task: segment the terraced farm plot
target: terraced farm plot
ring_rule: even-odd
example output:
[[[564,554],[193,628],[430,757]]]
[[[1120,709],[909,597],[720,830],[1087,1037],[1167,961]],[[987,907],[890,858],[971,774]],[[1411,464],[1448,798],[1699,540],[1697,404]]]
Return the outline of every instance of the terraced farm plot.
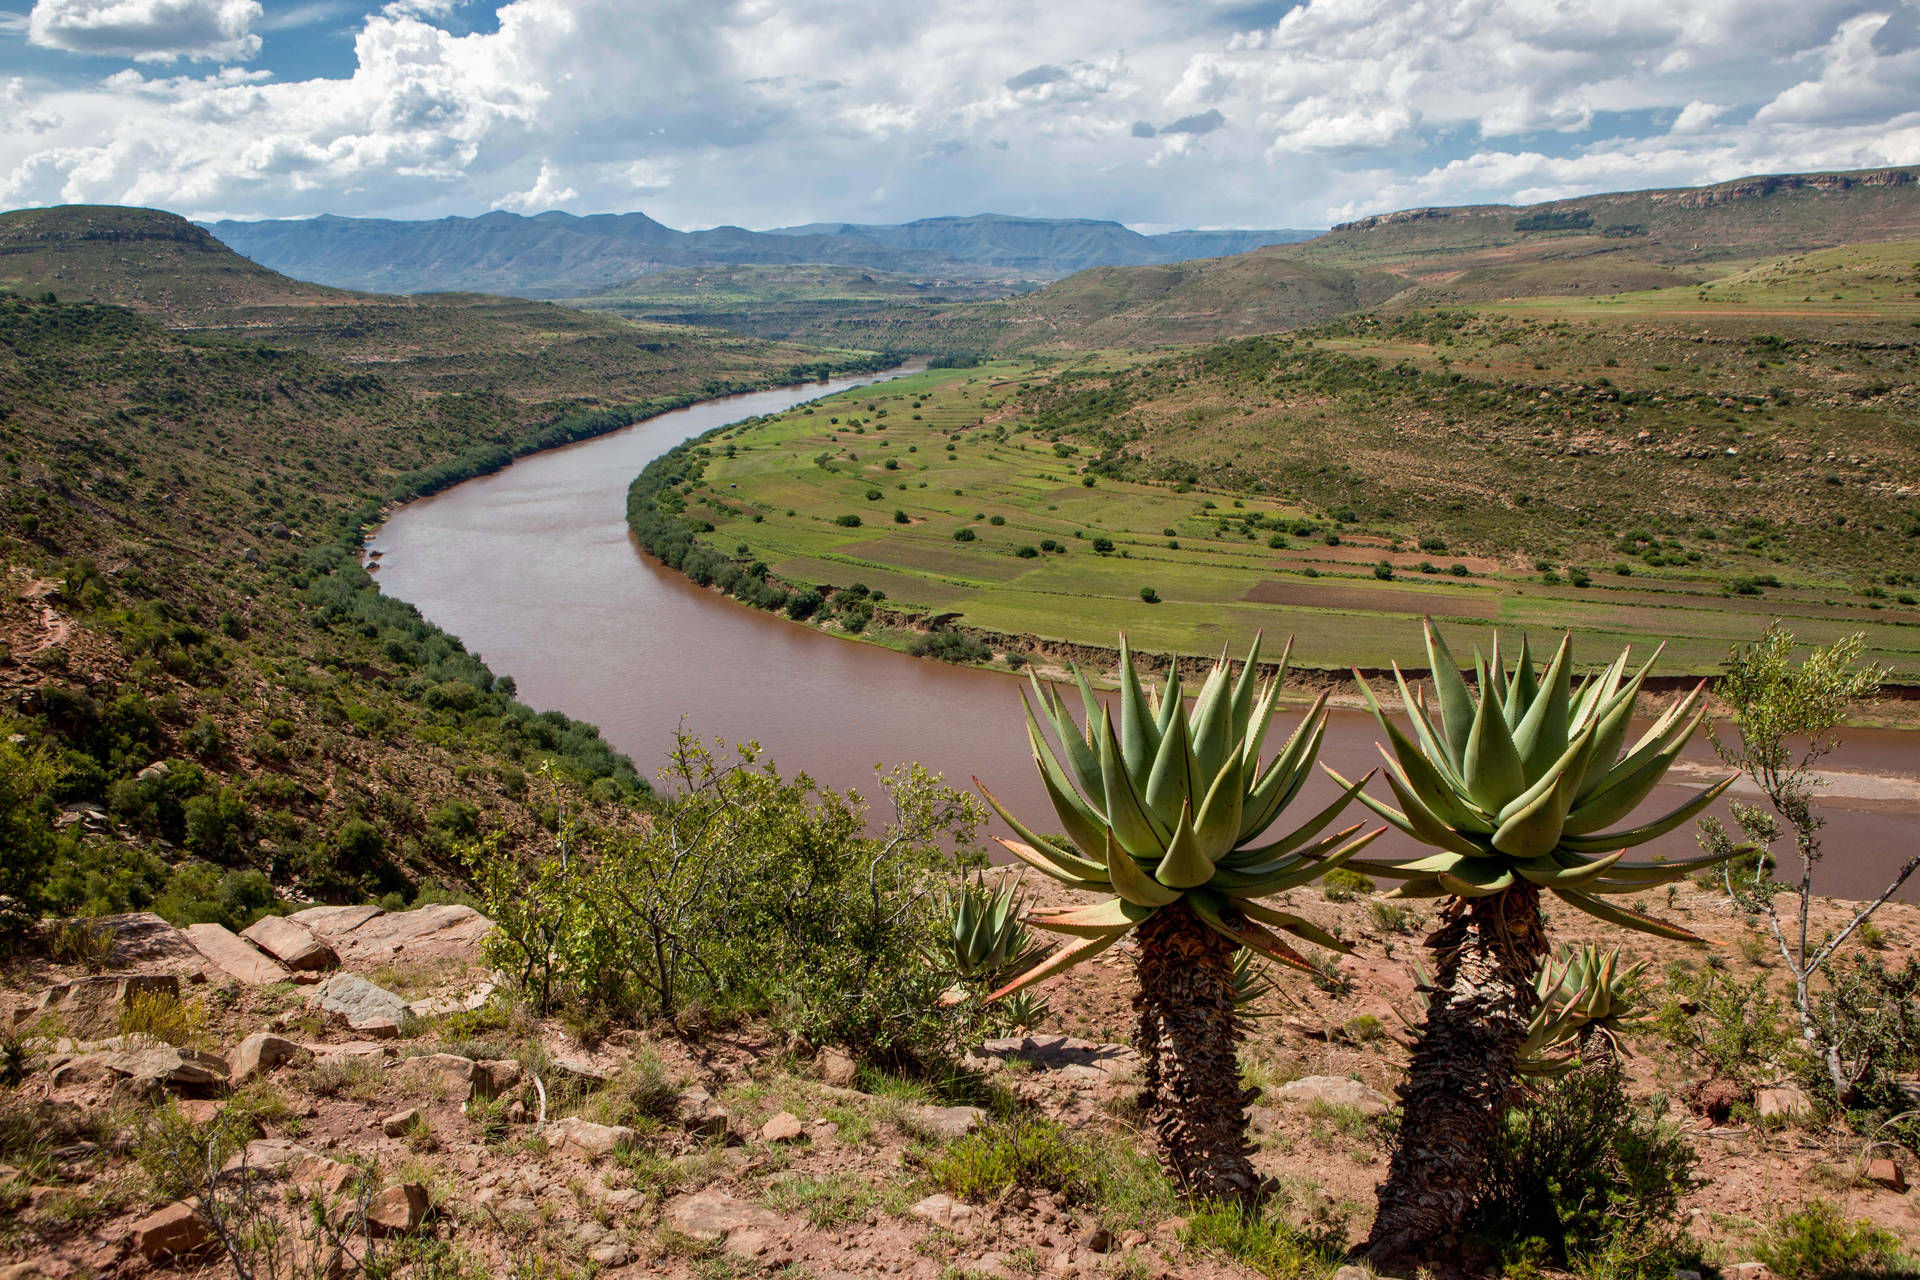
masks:
[[[1198,654],[1245,644],[1255,629],[1296,637],[1296,659],[1312,667],[1422,665],[1418,621],[1423,614],[1449,620],[1467,645],[1496,625],[1546,634],[1568,626],[1595,639],[1667,642],[1669,671],[1712,671],[1732,643],[1756,636],[1770,617],[1782,616],[1806,639],[1826,639],[1865,629],[1872,652],[1905,677],[1920,675],[1920,608],[1891,598],[1865,610],[1839,585],[1797,581],[1753,597],[1727,595],[1721,577],[1675,553],[1673,567],[1596,572],[1550,581],[1523,555],[1458,554],[1421,537],[1419,519],[1368,520],[1306,501],[1234,493],[1187,484],[1120,480],[1093,467],[1100,447],[1083,434],[1046,429],[1031,411],[1033,398],[1058,371],[1044,365],[1001,362],[964,370],[933,370],[727,430],[706,440],[707,467],[689,501],[689,515],[715,525],[702,539],[742,563],[759,562],[788,586],[866,587],[896,611],[949,616],[1020,649],[1033,640],[1107,646],[1122,628],[1142,647]],[[875,626],[863,638],[899,645],[909,633]]]

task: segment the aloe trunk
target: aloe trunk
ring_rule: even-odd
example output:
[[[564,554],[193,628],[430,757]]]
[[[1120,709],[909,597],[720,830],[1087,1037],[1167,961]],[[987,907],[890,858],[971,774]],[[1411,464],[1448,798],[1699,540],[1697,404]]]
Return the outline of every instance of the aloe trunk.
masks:
[[[1134,1007],[1138,1016],[1136,1043],[1144,1058],[1143,1096],[1171,1173],[1189,1194],[1204,1199],[1251,1200],[1260,1185],[1250,1163],[1246,1108],[1259,1091],[1242,1088],[1236,1051],[1244,1035],[1244,1022],[1236,1007],[1235,943],[1208,925],[1182,903],[1156,913],[1135,931],[1139,940]]]
[[[1534,977],[1549,949],[1537,887],[1519,884],[1495,896],[1447,899],[1443,924],[1425,941],[1437,962],[1425,1026],[1404,1085],[1401,1136],[1378,1198],[1378,1212],[1368,1248],[1371,1262],[1394,1271],[1457,1256],[1463,1222],[1485,1180],[1497,1128],[1521,1079],[1516,1069],[1538,1002]]]

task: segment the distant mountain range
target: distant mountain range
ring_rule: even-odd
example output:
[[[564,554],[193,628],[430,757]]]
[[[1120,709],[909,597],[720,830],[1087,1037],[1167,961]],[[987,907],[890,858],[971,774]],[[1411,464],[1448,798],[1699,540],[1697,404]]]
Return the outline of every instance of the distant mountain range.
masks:
[[[547,298],[604,292],[651,273],[680,267],[809,264],[853,267],[917,276],[936,282],[1050,280],[1095,266],[1149,265],[1243,253],[1254,248],[1306,240],[1321,233],[1307,230],[1177,231],[1148,237],[1109,220],[1019,218],[993,214],[925,219],[900,225],[822,223],[757,232],[729,226],[694,232],[676,231],[640,213],[580,217],[556,211],[527,217],[499,211],[474,218],[404,221],[323,216],[305,220],[224,221],[203,225],[221,241],[249,259],[298,279],[347,288],[399,293],[463,290]]]

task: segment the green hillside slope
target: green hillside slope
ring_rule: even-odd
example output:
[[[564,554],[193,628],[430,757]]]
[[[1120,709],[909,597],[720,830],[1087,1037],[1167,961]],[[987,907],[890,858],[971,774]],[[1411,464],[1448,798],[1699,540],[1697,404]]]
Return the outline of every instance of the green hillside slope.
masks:
[[[381,596],[357,560],[360,532],[385,504],[497,466],[524,450],[591,434],[688,400],[824,372],[819,353],[726,335],[638,326],[539,304],[468,296],[419,305],[297,286],[234,257],[179,220],[139,211],[0,216],[11,238],[0,308],[0,441],[8,476],[0,506],[0,729],[0,768],[31,783],[29,805],[46,833],[66,806],[50,875],[35,877],[36,907],[118,909],[156,904],[174,918],[242,920],[272,902],[271,886],[315,897],[409,896],[430,879],[454,875],[453,842],[482,830],[515,836],[528,776],[550,763],[571,804],[629,805],[640,784],[632,767],[586,726],[517,704],[511,687],[408,606]],[[86,300],[87,293],[135,302],[140,309]]]

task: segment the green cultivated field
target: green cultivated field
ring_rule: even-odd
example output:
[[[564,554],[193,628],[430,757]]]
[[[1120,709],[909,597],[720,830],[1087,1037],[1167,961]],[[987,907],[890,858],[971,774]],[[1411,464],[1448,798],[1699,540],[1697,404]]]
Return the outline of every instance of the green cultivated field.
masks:
[[[1653,565],[1663,539],[1616,552],[1585,571],[1558,560],[1550,583],[1526,553],[1493,532],[1448,545],[1432,512],[1408,505],[1386,520],[1307,487],[1263,495],[1143,473],[1135,480],[1087,470],[1103,449],[1097,432],[1057,426],[1061,386],[1113,385],[1109,371],[1156,377],[1156,368],[1109,354],[1072,372],[1013,362],[925,373],[774,417],[752,421],[710,438],[706,475],[688,495],[687,517],[715,525],[704,541],[744,562],[760,561],[788,585],[867,586],[895,609],[956,616],[961,625],[1012,636],[1106,646],[1122,628],[1142,647],[1197,654],[1245,644],[1255,629],[1296,637],[1296,658],[1308,666],[1424,664],[1417,619],[1430,614],[1468,641],[1490,627],[1578,631],[1590,653],[1627,641],[1666,640],[1665,671],[1707,671],[1777,615],[1808,640],[1867,630],[1872,651],[1906,680],[1920,676],[1920,614],[1907,593],[1861,596],[1857,581],[1716,541],[1693,557],[1673,546],[1671,564]],[[1213,437],[1212,418],[1137,398],[1115,402],[1099,423],[1169,416],[1150,436],[1162,461]],[[1730,595],[1729,581],[1771,570],[1781,585]],[[1172,396],[1220,388],[1191,372]],[[897,644],[905,635],[875,628],[865,638]]]

